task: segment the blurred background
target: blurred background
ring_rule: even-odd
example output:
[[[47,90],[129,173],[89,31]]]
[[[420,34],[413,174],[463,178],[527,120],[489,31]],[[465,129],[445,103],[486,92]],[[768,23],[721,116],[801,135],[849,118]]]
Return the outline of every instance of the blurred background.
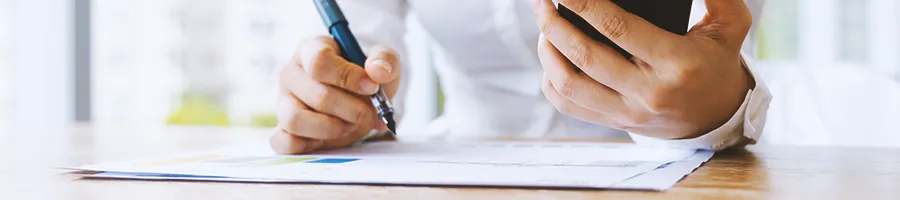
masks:
[[[308,1],[286,0],[0,0],[0,127],[59,127],[87,123],[97,126],[201,126],[266,128],[275,125],[275,69],[287,62],[296,45],[304,36],[316,33],[322,29],[315,11]],[[768,0],[758,32],[754,36],[753,68],[770,88],[774,98],[769,111],[763,142],[771,144],[800,145],[834,145],[900,147],[900,19],[900,0]],[[400,129],[413,130],[423,126],[442,112],[438,78],[433,73],[429,38],[418,26],[414,16],[410,16],[410,32],[406,35],[413,72],[406,116]]]

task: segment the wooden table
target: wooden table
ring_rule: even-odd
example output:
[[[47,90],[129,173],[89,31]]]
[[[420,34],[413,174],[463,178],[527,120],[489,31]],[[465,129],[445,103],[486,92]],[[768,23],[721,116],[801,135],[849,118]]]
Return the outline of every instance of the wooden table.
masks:
[[[264,142],[268,135],[268,130],[254,129],[135,127],[103,128],[78,126],[70,128],[51,130],[20,130],[0,129],[0,197],[0,199],[98,199],[104,200],[145,199],[431,199],[683,199],[900,199],[900,149],[832,147],[772,147],[756,146],[741,150],[720,152],[709,162],[667,192],[631,191],[563,190],[532,190],[528,189],[411,187],[324,185],[302,184],[272,184],[91,180],[78,179],[51,167],[71,166],[212,148],[254,141]]]

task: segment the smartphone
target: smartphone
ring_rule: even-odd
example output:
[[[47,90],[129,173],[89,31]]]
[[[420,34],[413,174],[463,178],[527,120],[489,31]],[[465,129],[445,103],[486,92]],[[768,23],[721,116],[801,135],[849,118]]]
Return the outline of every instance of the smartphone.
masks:
[[[611,0],[617,5],[627,11],[638,16],[655,25],[663,29],[676,34],[682,35],[687,34],[693,0]],[[566,19],[596,41],[601,42],[615,49],[625,57],[631,59],[632,55],[614,43],[594,28],[584,19],[572,11],[561,4],[558,4],[558,11],[561,16]]]

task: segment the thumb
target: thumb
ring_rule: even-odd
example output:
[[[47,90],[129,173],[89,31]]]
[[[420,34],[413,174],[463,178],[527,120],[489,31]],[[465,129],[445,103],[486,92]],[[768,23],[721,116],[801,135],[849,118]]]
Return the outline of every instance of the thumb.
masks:
[[[369,56],[365,64],[365,69],[370,78],[378,84],[388,84],[393,82],[400,77],[401,70],[398,56],[396,52],[388,47],[383,45],[377,45],[372,48],[368,54]]]
[[[753,18],[749,9],[743,0],[705,0],[707,13],[703,20],[693,27],[691,31],[688,35],[708,37],[724,45],[732,50],[739,51],[744,40],[751,28],[753,22]]]

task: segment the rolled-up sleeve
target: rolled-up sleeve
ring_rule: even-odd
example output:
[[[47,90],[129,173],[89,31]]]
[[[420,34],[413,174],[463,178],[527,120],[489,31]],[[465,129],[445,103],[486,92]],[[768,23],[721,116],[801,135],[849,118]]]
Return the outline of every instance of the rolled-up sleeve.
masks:
[[[674,140],[661,139],[639,135],[640,134],[629,133],[633,141],[638,144],[661,147],[674,148],[699,149],[718,151],[726,148],[733,147],[737,145],[754,144],[758,141],[765,124],[768,107],[772,97],[768,89],[762,80],[753,71],[746,62],[742,62],[745,69],[749,71],[752,77],[756,82],[755,87],[748,91],[742,104],[736,112],[726,123],[710,132],[698,137],[688,139]]]
[[[737,111],[726,123],[710,132],[698,137],[688,139],[672,140],[654,138],[632,133],[629,134],[635,143],[653,146],[676,148],[703,149],[716,151],[731,147],[738,145],[755,144],[759,139],[765,125],[767,112],[772,96],[764,82],[752,68],[754,64],[753,44],[757,28],[759,25],[760,17],[766,0],[745,0],[746,3],[753,16],[753,24],[742,49],[742,65],[750,74],[755,82],[755,86],[749,90],[746,94],[743,102]]]

